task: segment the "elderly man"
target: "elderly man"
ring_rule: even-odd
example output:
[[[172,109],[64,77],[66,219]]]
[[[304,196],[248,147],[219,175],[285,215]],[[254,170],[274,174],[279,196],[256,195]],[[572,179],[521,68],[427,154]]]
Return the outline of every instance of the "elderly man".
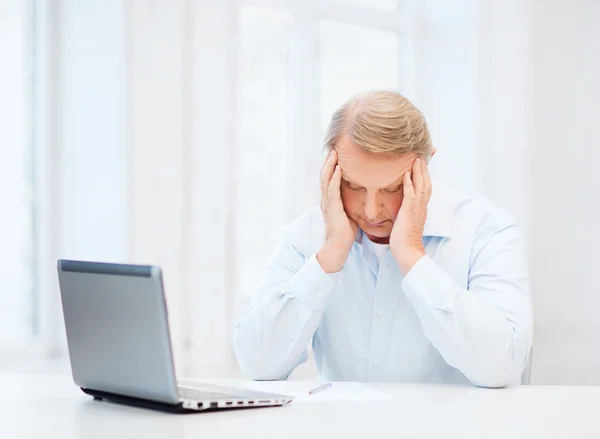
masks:
[[[266,267],[265,279],[234,332],[234,346],[242,370],[253,379],[268,380],[284,379],[307,358],[306,349],[311,340],[320,376],[328,380],[469,383],[488,388],[518,384],[532,345],[533,320],[522,234],[511,217],[485,199],[465,196],[431,183],[427,165],[435,153],[426,123],[421,113],[404,97],[394,92],[370,92],[353,98],[333,114],[324,143],[328,153],[321,172],[321,203],[288,226]]]

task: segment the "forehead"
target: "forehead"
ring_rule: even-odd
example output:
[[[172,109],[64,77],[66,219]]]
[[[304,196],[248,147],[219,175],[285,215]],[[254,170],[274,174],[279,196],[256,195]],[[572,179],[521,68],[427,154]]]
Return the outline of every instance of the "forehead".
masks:
[[[411,168],[413,162],[417,154],[396,155],[394,154],[376,154],[366,152],[348,139],[344,137],[339,141],[336,149],[338,153],[338,161],[343,173],[344,178],[356,184],[366,187],[384,187],[401,182],[402,175]]]

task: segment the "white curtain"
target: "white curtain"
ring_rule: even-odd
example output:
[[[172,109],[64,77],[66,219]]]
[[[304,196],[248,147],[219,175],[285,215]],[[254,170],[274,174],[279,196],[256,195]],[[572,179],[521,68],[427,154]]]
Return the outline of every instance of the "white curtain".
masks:
[[[159,264],[164,267],[175,345],[183,373],[214,369],[232,361],[230,337],[234,324],[259,281],[262,269],[284,225],[318,201],[318,171],[321,164],[323,131],[333,110],[353,93],[376,88],[406,91],[412,62],[409,7],[390,4],[387,11],[373,6],[310,2],[149,2],[135,1],[129,4],[130,71],[131,163],[133,176],[131,198],[132,260]]]

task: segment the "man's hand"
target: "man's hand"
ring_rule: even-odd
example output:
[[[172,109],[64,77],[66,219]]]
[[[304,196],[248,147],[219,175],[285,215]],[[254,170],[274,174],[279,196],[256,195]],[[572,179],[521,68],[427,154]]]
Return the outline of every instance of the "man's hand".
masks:
[[[357,224],[347,216],[341,198],[340,188],[342,172],[337,162],[337,151],[332,150],[326,160],[321,172],[321,206],[326,228],[326,242],[317,254],[317,260],[326,273],[333,273],[341,270],[353,245],[358,228]]]
[[[390,238],[390,248],[402,272],[406,275],[419,260],[426,255],[422,240],[424,227],[427,215],[427,205],[430,199],[432,188],[431,179],[424,160],[419,158],[413,162],[412,170],[405,173],[403,177],[403,200],[392,230]]]

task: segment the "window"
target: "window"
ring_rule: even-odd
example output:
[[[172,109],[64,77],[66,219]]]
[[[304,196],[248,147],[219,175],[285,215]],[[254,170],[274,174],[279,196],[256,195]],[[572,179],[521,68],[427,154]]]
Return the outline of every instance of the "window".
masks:
[[[253,287],[259,283],[263,265],[272,250],[269,246],[277,240],[281,229],[286,223],[286,201],[286,145],[288,138],[288,117],[284,109],[288,107],[288,63],[291,17],[289,13],[253,7],[242,7],[239,14],[239,79],[238,110],[242,117],[237,143],[239,171],[238,175],[236,229],[239,285]]]
[[[36,270],[35,251],[34,161],[32,143],[32,42],[33,27],[31,17],[32,4],[25,0],[4,0],[0,6],[0,101],[0,199],[2,203],[0,218],[0,314],[0,335],[2,344],[26,341],[36,336],[38,329],[35,274]]]

